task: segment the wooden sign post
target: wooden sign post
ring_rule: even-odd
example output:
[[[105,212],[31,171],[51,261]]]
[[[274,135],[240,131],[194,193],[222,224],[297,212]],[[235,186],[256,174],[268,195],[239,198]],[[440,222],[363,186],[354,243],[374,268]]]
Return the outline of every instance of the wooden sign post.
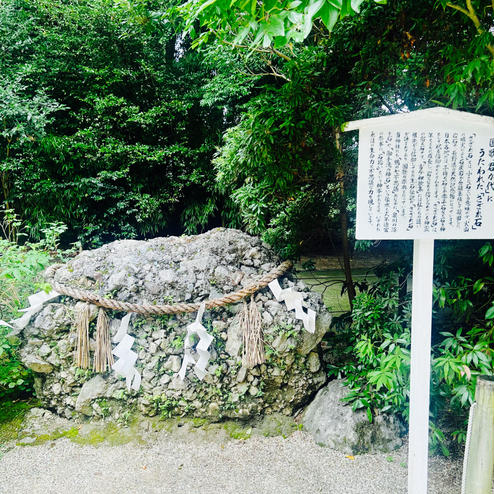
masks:
[[[409,436],[408,489],[409,494],[425,494],[427,490],[432,302],[434,239],[494,239],[494,118],[441,108],[433,108],[406,113],[349,122],[343,131],[360,130],[359,143],[356,238],[370,240],[393,239],[414,239],[412,305]]]

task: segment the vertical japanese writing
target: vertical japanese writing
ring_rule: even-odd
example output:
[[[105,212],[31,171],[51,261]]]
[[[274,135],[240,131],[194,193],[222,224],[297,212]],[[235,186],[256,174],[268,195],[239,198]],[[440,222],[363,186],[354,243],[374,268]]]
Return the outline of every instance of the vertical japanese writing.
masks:
[[[410,160],[408,182],[408,223],[407,230],[413,230],[416,208],[416,163],[417,159],[416,155],[417,145],[417,132],[412,132],[411,136],[410,155]]]
[[[382,199],[383,193],[383,183],[384,161],[385,156],[384,153],[384,136],[383,132],[379,132],[378,137],[378,149],[376,169],[376,188],[377,192],[376,205],[376,214],[375,223],[377,231],[380,232],[382,228],[382,221],[381,217],[383,208],[383,203]]]
[[[446,231],[446,215],[448,198],[448,185],[449,181],[448,178],[448,174],[450,154],[450,136],[449,132],[445,132],[443,139],[443,154],[442,159],[441,182],[440,207],[440,217],[439,221],[440,225],[439,231],[443,232]]]
[[[448,224],[449,226],[453,226],[454,213],[454,207],[456,199],[457,166],[458,154],[458,133],[452,133],[451,146],[450,173],[449,194],[449,204],[448,215],[449,219]]]
[[[467,164],[466,169],[464,189],[465,193],[465,199],[463,211],[464,214],[463,231],[466,232],[470,231],[471,226],[470,221],[470,213],[472,205],[472,171],[473,149],[473,143],[475,134],[468,135],[468,139]]]
[[[433,207],[431,229],[432,232],[436,233],[438,228],[438,223],[439,205],[437,200],[440,195],[440,179],[439,172],[441,167],[442,153],[442,146],[441,137],[442,137],[440,132],[435,132],[434,139],[434,165],[433,186],[433,195],[431,199],[433,200]]]
[[[368,202],[367,200],[368,208],[368,220],[369,224],[373,224],[374,212],[374,203],[375,205],[374,196],[375,192],[374,188],[375,182],[375,167],[376,163],[375,146],[375,133],[371,131],[370,140],[369,164],[368,187]]]
[[[401,160],[400,150],[401,146],[401,135],[399,131],[395,134],[394,149],[394,155],[392,189],[392,207],[391,232],[396,232],[398,225],[398,216],[399,212],[398,205],[398,198],[400,183],[400,178],[399,174],[402,165]]]
[[[456,225],[457,229],[460,229],[462,224],[463,218],[463,187],[465,179],[465,158],[466,136],[463,132],[460,137],[460,155],[458,171],[458,185],[456,199]]]
[[[486,175],[485,165],[486,161],[485,156],[485,151],[482,147],[480,150],[480,155],[477,163],[476,180],[476,191],[477,195],[476,199],[475,216],[473,222],[472,229],[476,229],[482,226],[483,219],[482,210],[483,202],[485,194],[485,173]]]
[[[494,192],[494,138],[489,139],[488,158],[488,172],[486,185],[487,203],[493,202]]]
[[[385,153],[385,169],[384,192],[384,200],[383,223],[383,232],[389,232],[390,226],[390,217],[391,193],[392,167],[392,163],[394,151],[392,146],[393,138],[391,131],[389,131],[386,136],[385,145],[386,150]]]
[[[406,217],[407,203],[406,194],[408,186],[408,170],[409,166],[408,162],[409,136],[409,132],[404,132],[403,139],[402,169],[401,174],[401,185],[400,189],[401,195],[401,217]]]

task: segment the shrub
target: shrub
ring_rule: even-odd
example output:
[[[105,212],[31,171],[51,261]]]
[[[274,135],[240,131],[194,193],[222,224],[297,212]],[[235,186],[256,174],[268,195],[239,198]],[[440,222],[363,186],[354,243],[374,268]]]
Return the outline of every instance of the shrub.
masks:
[[[466,439],[467,411],[474,400],[476,377],[481,374],[494,375],[494,280],[492,276],[485,276],[476,280],[465,276],[459,276],[452,281],[435,287],[436,308],[433,329],[433,342],[431,368],[431,417],[430,438],[432,448],[449,455],[448,445],[453,439],[460,443]],[[330,366],[329,375],[345,376],[350,392],[346,398],[353,408],[366,410],[369,420],[379,413],[391,412],[408,422],[409,401],[410,341],[411,299],[409,294],[400,297],[399,272],[388,272],[355,298],[351,321],[341,336],[349,342],[345,352],[348,361],[342,366]],[[487,244],[480,249],[480,259],[491,268],[493,264],[492,245]],[[440,329],[445,325],[453,329],[447,332]]]
[[[11,240],[0,238],[0,320],[8,321],[18,316],[18,310],[26,306],[28,296],[43,289],[48,289],[48,286],[39,279],[39,273],[49,265],[53,260],[61,255],[57,250],[60,234],[64,232],[65,226],[59,223],[55,223],[44,229],[44,237],[39,243],[27,243],[21,246]],[[9,335],[9,328],[0,325],[0,399],[8,394],[26,393],[32,391],[32,373],[23,366],[19,358],[18,351],[20,340],[16,337]],[[22,227],[21,222],[11,212],[7,212],[6,221],[0,223],[3,232],[10,232],[17,231],[17,239],[23,234],[18,232]]]

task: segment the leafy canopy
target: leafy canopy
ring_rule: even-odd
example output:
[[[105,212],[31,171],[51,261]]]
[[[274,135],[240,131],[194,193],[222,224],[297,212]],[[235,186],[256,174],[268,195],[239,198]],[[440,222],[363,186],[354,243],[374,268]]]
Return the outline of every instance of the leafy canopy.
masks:
[[[180,10],[186,21],[186,30],[195,38],[197,25],[197,20],[204,31],[194,43],[199,44],[207,40],[211,32],[223,39],[233,41],[234,44],[240,44],[247,40],[249,45],[254,48],[261,45],[265,48],[272,46],[279,48],[291,43],[304,41],[310,34],[315,23],[321,22],[330,32],[339,19],[358,13],[365,0],[266,0],[261,2],[254,0],[190,0],[181,6]],[[377,3],[384,4],[387,0],[373,0]]]

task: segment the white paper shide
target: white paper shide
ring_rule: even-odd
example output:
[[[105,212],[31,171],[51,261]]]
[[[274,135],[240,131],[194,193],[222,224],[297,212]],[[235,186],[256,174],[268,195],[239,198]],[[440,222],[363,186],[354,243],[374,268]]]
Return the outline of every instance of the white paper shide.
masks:
[[[187,332],[184,343],[184,355],[181,367],[178,373],[179,377],[183,380],[186,374],[188,365],[194,365],[194,371],[198,379],[202,380],[206,375],[206,368],[208,364],[210,356],[209,347],[214,337],[207,333],[206,329],[201,323],[205,308],[205,303],[202,303],[198,311],[195,321],[187,326]],[[199,340],[194,348],[194,339],[196,336]],[[194,355],[195,352],[197,359]]]
[[[125,378],[128,391],[132,389],[138,391],[141,383],[141,376],[135,367],[138,356],[132,349],[135,339],[127,333],[130,319],[133,314],[129,313],[121,320],[119,329],[112,340],[119,343],[111,353],[119,359],[113,364],[112,368],[118,376],[121,376]]]
[[[308,308],[306,313],[303,307],[303,295],[292,288],[282,289],[278,281],[279,280],[274,280],[268,285],[277,301],[284,301],[288,310],[295,310],[295,314],[296,318],[302,321],[305,329],[310,333],[315,333],[315,328],[316,315],[315,311],[309,308]]]

